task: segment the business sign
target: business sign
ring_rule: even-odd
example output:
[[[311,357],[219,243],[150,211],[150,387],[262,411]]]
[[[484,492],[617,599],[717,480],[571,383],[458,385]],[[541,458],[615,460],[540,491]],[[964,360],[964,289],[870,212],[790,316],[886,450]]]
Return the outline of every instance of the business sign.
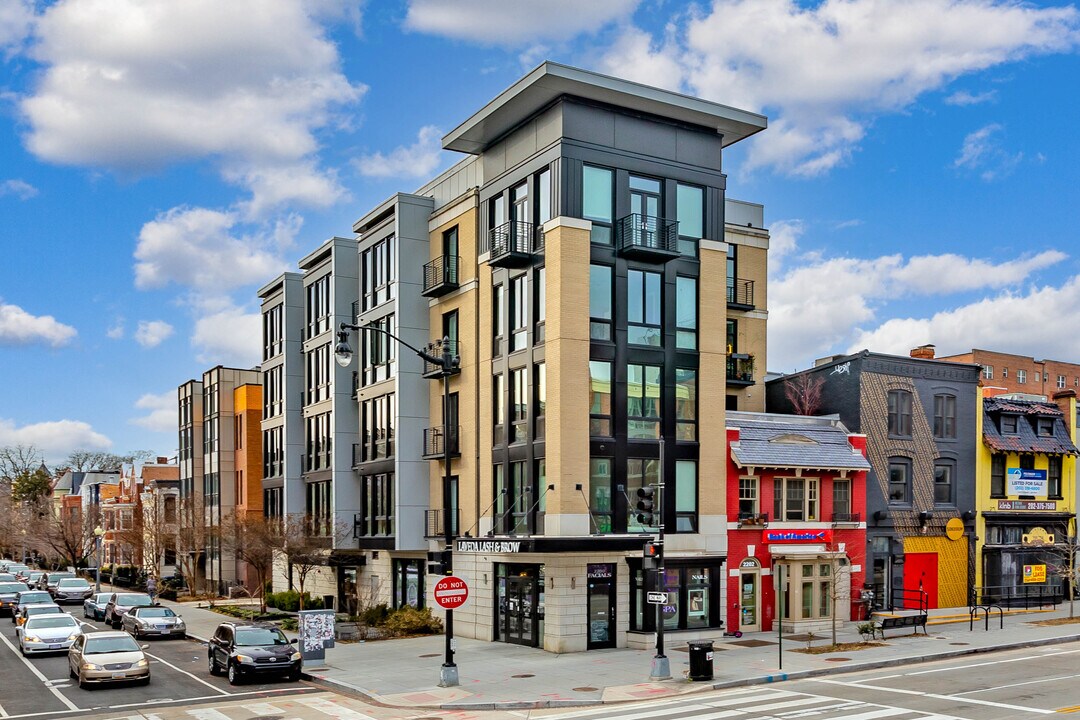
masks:
[[[1022,535],[1022,544],[1025,546],[1053,546],[1055,543],[1055,535],[1040,527],[1033,527],[1026,533]]]
[[[832,530],[826,529],[787,530],[773,529],[767,529],[763,531],[762,540],[765,543],[831,543],[833,538]]]
[[[964,528],[963,521],[959,518],[954,517],[948,520],[945,530],[947,538],[951,540],[960,540],[964,535]]]
[[[1049,501],[997,500],[997,510],[1002,511],[1024,510],[1033,511],[1056,511],[1056,501]]]
[[[1047,496],[1047,470],[1038,470],[1014,468],[1008,468],[1006,472],[1007,494],[1041,497]]]
[[[517,553],[521,551],[522,541],[498,541],[476,540],[457,540],[456,552],[471,553]]]
[[[448,576],[439,580],[434,587],[434,601],[441,608],[447,610],[454,610],[463,606],[468,598],[469,592],[467,584],[463,579],[453,576]]]
[[[1046,583],[1046,565],[1023,565],[1023,583]]]

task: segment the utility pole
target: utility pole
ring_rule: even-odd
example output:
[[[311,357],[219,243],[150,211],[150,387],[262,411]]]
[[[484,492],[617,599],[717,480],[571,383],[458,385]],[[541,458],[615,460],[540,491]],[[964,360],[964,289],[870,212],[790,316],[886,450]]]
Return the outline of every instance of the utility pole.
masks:
[[[662,435],[659,440],[659,480],[657,486],[657,508],[659,517],[657,543],[658,547],[656,576],[657,580],[656,586],[658,591],[666,592],[665,587],[665,569],[664,528],[666,513],[665,499],[666,495],[664,478],[665,442]],[[652,660],[650,675],[650,680],[662,680],[671,678],[669,659],[665,655],[663,605],[656,604],[656,652]]]

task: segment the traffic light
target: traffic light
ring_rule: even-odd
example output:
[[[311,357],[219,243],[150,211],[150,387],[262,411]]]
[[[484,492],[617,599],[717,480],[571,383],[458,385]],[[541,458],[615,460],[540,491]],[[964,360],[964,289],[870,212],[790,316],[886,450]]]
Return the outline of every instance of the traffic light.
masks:
[[[450,550],[442,551],[429,551],[427,554],[427,570],[428,574],[439,575],[447,575],[451,573],[452,564],[451,563],[452,558]]]
[[[643,563],[642,565],[644,569],[656,569],[659,565],[659,560],[662,553],[662,547],[659,543],[649,542],[644,545],[643,554]]]
[[[655,488],[648,486],[644,486],[637,489],[636,493],[638,499],[636,505],[637,510],[636,519],[639,524],[652,527],[656,525],[655,508]]]

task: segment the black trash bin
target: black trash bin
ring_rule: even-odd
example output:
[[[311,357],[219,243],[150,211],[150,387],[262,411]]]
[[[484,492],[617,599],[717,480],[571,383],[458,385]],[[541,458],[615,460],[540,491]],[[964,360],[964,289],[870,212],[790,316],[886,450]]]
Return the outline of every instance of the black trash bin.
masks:
[[[713,679],[713,641],[697,641],[689,643],[689,679],[693,681],[708,681]]]

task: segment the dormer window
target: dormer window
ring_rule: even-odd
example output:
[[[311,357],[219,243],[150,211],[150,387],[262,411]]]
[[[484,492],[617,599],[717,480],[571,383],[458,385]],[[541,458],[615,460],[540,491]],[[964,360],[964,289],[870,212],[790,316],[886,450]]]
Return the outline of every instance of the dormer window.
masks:
[[[1040,417],[1036,419],[1036,427],[1037,435],[1041,437],[1052,437],[1054,434],[1054,419],[1051,418]]]
[[[1000,419],[1000,427],[1002,434],[1007,434],[1014,435],[1018,434],[1018,418],[1014,415],[1003,415]]]

